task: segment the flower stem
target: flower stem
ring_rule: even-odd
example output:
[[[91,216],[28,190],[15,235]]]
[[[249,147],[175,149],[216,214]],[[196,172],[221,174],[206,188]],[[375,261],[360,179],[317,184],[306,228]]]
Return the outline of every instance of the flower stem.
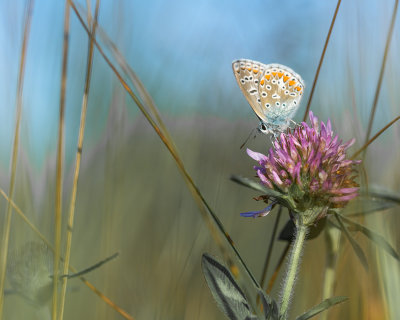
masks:
[[[281,297],[281,304],[280,308],[279,319],[282,320],[287,319],[288,308],[289,306],[290,300],[294,290],[294,286],[299,265],[303,249],[304,242],[308,229],[308,227],[300,223],[300,224],[297,228],[294,244],[291,251],[290,257],[287,274],[285,280]]]

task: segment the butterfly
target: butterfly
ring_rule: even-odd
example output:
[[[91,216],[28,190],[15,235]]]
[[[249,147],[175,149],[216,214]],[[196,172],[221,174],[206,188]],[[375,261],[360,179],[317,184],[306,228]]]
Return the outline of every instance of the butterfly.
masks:
[[[240,88],[251,107],[261,122],[258,129],[265,134],[272,134],[276,136],[288,128],[291,122],[293,122],[292,118],[299,107],[300,101],[302,97],[304,88],[304,83],[301,77],[291,69],[285,66],[278,64],[270,64],[266,65],[259,62],[245,59],[234,60],[232,66],[235,77]]]

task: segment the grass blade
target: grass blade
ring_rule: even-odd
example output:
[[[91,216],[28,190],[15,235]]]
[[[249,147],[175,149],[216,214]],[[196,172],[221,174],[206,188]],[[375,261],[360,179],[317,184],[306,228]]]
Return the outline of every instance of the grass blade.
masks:
[[[272,197],[281,197],[284,195],[274,190],[267,188],[263,186],[258,182],[252,180],[248,178],[239,176],[237,175],[231,175],[231,180],[241,185],[245,186],[254,190],[262,192],[266,195]]]
[[[381,211],[395,207],[400,205],[400,198],[395,195],[384,194],[377,192],[367,192],[369,193],[362,194],[351,202],[356,205],[354,207],[362,206],[366,206],[367,208],[355,211],[347,210],[341,216],[350,217],[363,216]],[[364,204],[367,202],[367,205]]]
[[[99,268],[106,263],[114,259],[119,256],[119,253],[117,252],[112,255],[89,267],[76,273],[72,274],[64,274],[60,277],[63,278],[67,278],[69,279],[79,277],[88,273],[98,268]]]
[[[400,119],[400,116],[398,116],[387,124],[385,127],[378,131],[378,133],[376,134],[369,140],[357,151],[352,155],[350,159],[354,159],[361,153],[372,143],[384,132],[392,125]]]
[[[388,54],[393,33],[394,26],[396,18],[398,5],[398,0],[395,0],[394,8],[393,8],[391,21],[386,40],[386,43],[384,53],[380,70],[380,72],[376,89],[373,103],[370,116],[364,145],[367,145],[370,137],[371,132],[377,106],[378,98],[379,100],[380,91],[382,83]],[[365,152],[363,157],[365,159]]]
[[[311,103],[316,85],[319,75],[320,70],[323,62],[326,51],[330,38],[336,19],[337,15],[341,2],[341,0],[338,0],[337,4],[331,23],[325,42],[324,46],[317,69],[314,79],[309,98],[307,104],[306,110],[303,117],[303,121],[306,121],[306,119],[310,109]]]
[[[302,315],[296,318],[296,320],[305,320],[309,319],[322,312],[335,305],[343,302],[347,300],[348,300],[348,298],[343,296],[337,296],[339,297],[335,297],[327,299],[326,299],[319,304],[315,306],[308,311]]]
[[[26,53],[30,31],[32,13],[34,0],[28,2],[26,8],[25,21],[23,37],[20,60],[16,100],[16,115],[13,146],[11,158],[11,172],[9,186],[9,191],[10,199],[13,199],[13,197],[15,186],[16,171],[17,165],[19,144],[20,126],[22,110],[22,99],[24,79],[25,71]],[[4,286],[7,263],[8,248],[11,224],[12,216],[12,207],[9,200],[7,203],[6,218],[3,227],[2,239],[0,253],[0,319],[2,319],[4,302]]]
[[[69,267],[72,239],[72,233],[74,222],[75,208],[78,180],[79,176],[82,153],[84,134],[89,93],[92,70],[93,53],[94,49],[93,41],[89,38],[86,77],[81,109],[81,114],[76,155],[75,166],[73,177],[71,197],[68,218],[68,223],[65,254],[64,259],[63,274],[67,274]],[[68,277],[64,277],[62,280],[62,285],[60,301],[60,313],[59,320],[63,319],[65,300]],[[95,15],[91,33],[95,34],[95,29],[97,22],[99,7],[99,0],[96,1]],[[88,10],[88,21],[91,21],[90,10]]]
[[[350,219],[345,217],[341,214],[340,216],[347,224],[351,226],[351,230],[354,231],[359,231],[361,232],[372,241],[387,252],[397,260],[400,261],[400,257],[393,247],[386,241],[384,237],[380,235],[366,227]]]
[[[377,191],[370,191],[370,192],[366,194],[372,198],[377,198],[380,200],[385,200],[389,202],[393,202],[396,205],[400,205],[400,197],[396,194],[384,193]]]
[[[56,192],[55,207],[54,230],[54,241],[55,245],[54,262],[53,294],[52,307],[52,320],[56,320],[58,313],[58,287],[59,265],[61,253],[61,240],[62,190],[63,167],[64,163],[63,155],[64,145],[65,119],[64,120],[65,110],[67,71],[69,40],[69,28],[70,8],[69,1],[67,0],[65,2],[64,27],[63,38],[63,48],[62,69],[60,93],[59,118],[57,150],[56,171]]]
[[[367,271],[369,270],[368,263],[365,255],[362,249],[359,245],[354,239],[351,235],[346,227],[343,223],[338,213],[334,212],[335,217],[337,220],[339,224],[341,230],[342,230],[349,241],[358,258],[365,269]]]

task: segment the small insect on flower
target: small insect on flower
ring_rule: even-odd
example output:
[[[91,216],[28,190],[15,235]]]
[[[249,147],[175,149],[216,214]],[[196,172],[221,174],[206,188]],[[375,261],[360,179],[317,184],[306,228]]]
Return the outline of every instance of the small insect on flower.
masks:
[[[302,97],[304,88],[304,83],[301,77],[291,69],[280,64],[270,64],[266,65],[259,62],[247,59],[241,59],[233,61],[232,66],[236,80],[242,92],[253,110],[261,122],[259,126],[259,131],[265,134],[272,134],[276,136],[288,128],[292,120],[291,120],[300,105],[300,101]]]
[[[262,184],[283,196],[273,198],[272,207],[276,202],[285,205],[292,212],[295,219],[301,219],[303,224],[310,225],[325,216],[330,208],[342,208],[352,199],[358,195],[359,186],[355,181],[357,174],[355,166],[362,161],[346,159],[346,150],[354,143],[355,138],[343,144],[339,137],[333,133],[329,119],[326,125],[322,122],[319,126],[318,120],[310,110],[309,115],[311,126],[304,122],[298,127],[294,129],[288,129],[287,133],[283,133],[273,142],[273,146],[266,155],[247,149],[247,154],[260,164],[254,167]],[[261,212],[246,213],[241,215],[256,217],[265,215],[271,210],[271,206]]]

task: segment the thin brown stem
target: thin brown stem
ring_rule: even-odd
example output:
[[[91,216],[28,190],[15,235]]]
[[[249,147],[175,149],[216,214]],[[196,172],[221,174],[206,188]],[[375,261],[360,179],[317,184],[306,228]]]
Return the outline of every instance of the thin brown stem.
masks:
[[[76,199],[78,182],[82,155],[84,134],[86,119],[88,100],[92,70],[93,52],[94,47],[92,38],[90,38],[88,45],[89,47],[87,59],[87,66],[85,84],[81,109],[81,115],[77,147],[75,166],[73,177],[72,188],[69,211],[66,244],[64,260],[63,274],[67,274],[69,268],[72,238],[72,233],[74,222]],[[65,300],[68,277],[64,277],[62,280],[62,287],[60,301],[60,311],[59,320],[63,319]],[[96,4],[94,21],[91,29],[94,37],[95,35],[95,30],[97,22],[100,1],[96,0]],[[91,20],[90,13],[88,9],[88,24]]]
[[[37,229],[35,225],[32,224],[23,212],[7,195],[4,190],[0,189],[0,193],[11,205],[15,211],[21,218],[32,230],[50,249],[54,254],[55,250],[52,245],[42,233]],[[130,320],[134,320],[134,318],[121,308],[117,305],[109,298],[106,296],[98,289],[92,284],[83,277],[78,277],[85,285],[102,299],[106,303],[117,312],[126,319]],[[69,270],[75,273],[77,272],[77,269],[71,265],[69,265]]]
[[[156,122],[159,126],[161,130],[171,143],[173,143],[172,139],[162,119],[161,115],[154,102],[150,95],[139,78],[134,71],[129,65],[115,44],[111,40],[108,36],[100,26],[98,26],[96,31],[101,38],[105,45],[109,47],[114,57],[120,66],[121,68],[131,81],[133,85],[136,89],[145,106],[150,110],[154,117]]]
[[[62,203],[62,187],[63,165],[64,138],[65,124],[64,116],[65,112],[65,100],[66,92],[67,70],[68,52],[69,42],[69,28],[70,8],[69,1],[67,0],[65,2],[64,29],[63,34],[63,48],[62,69],[60,93],[59,120],[57,150],[56,177],[56,189],[54,230],[54,238],[55,248],[53,269],[54,271],[53,285],[52,314],[52,320],[57,320],[58,298],[58,285],[59,267],[61,247],[61,237]]]
[[[393,9],[391,21],[389,29],[386,40],[386,43],[379,76],[377,85],[374,98],[370,116],[366,135],[364,144],[366,145],[370,137],[371,132],[376,110],[381,88],[382,83],[389,50],[393,32],[395,22],[397,13],[398,4],[398,0],[395,0],[394,8]],[[365,157],[365,152],[363,157]]]
[[[361,153],[372,143],[384,132],[397,121],[400,119],[400,116],[398,116],[390,122],[377,133],[368,141],[357,151],[351,156],[351,159],[354,159]]]
[[[314,79],[310,94],[307,104],[306,110],[303,117],[303,121],[306,121],[306,119],[310,109],[311,103],[316,85],[319,75],[326,51],[331,35],[333,28],[341,2],[341,0],[338,0],[337,4],[331,23],[325,42],[324,46],[319,62],[316,73]]]
[[[16,117],[13,148],[11,158],[11,172],[9,186],[10,199],[12,199],[14,194],[16,175],[16,171],[18,159],[19,140],[20,130],[20,126],[22,111],[23,97],[22,99],[23,91],[24,77],[25,73],[26,53],[30,30],[33,5],[34,1],[29,1],[26,7],[26,13],[24,23],[25,23],[24,28],[23,37],[20,60],[16,100]],[[4,302],[4,286],[7,262],[8,249],[12,216],[12,207],[8,201],[7,205],[5,222],[3,226],[3,233],[0,252],[0,319],[2,319]]]

